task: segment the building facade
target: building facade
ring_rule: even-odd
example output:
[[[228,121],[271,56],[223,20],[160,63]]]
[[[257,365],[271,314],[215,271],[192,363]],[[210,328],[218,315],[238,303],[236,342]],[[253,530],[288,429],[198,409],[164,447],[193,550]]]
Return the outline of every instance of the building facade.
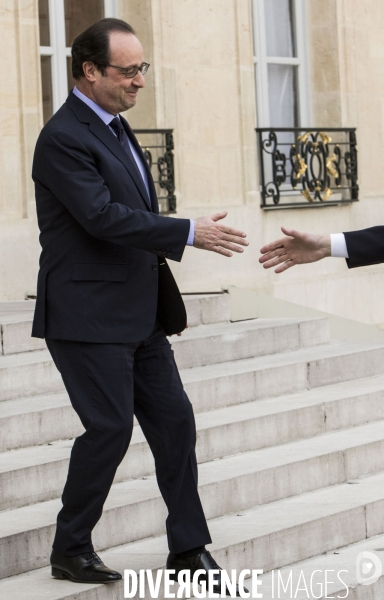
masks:
[[[259,247],[278,236],[281,225],[322,233],[358,229],[384,223],[384,169],[380,166],[384,142],[384,8],[381,0],[223,0],[67,0],[0,0],[1,51],[0,68],[3,83],[0,92],[0,300],[21,299],[35,292],[39,247],[31,169],[34,145],[43,124],[64,101],[73,84],[70,75],[70,44],[77,33],[102,16],[115,16],[131,22],[144,46],[145,60],[151,64],[136,107],[126,115],[134,130],[173,130],[176,217],[198,217],[228,209],[227,222],[248,232],[250,245],[244,254],[229,259],[187,247],[181,264],[171,264],[183,292],[214,292],[230,285],[256,289],[273,296],[368,323],[384,324],[384,309],[381,297],[384,291],[384,266],[378,265],[349,272],[341,258],[290,269],[280,277],[258,265]],[[145,148],[151,134],[138,132],[139,140]],[[356,143],[357,139],[358,178],[356,182]]]

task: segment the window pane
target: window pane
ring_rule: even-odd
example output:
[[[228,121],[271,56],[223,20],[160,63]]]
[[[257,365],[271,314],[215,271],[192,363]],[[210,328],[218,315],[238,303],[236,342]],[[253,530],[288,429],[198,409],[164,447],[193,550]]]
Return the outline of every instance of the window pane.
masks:
[[[264,1],[266,25],[267,56],[274,57],[292,57],[296,55],[294,40],[293,9],[292,4],[292,0],[268,0]]]
[[[40,42],[40,46],[50,46],[50,42],[49,19],[49,13],[48,0],[39,0],[38,6],[39,10],[39,20]]]
[[[104,17],[104,0],[65,0],[65,15],[66,37],[66,45],[67,47],[71,46],[74,40],[79,34],[96,21]]]
[[[298,123],[297,98],[297,68],[292,66],[286,65],[268,64],[268,85],[269,101],[270,123],[270,127],[296,127]]]
[[[71,57],[67,57],[67,75],[68,89],[68,93],[73,89],[76,84],[76,80],[73,79],[72,75],[71,64],[72,66],[72,61]]]
[[[40,56],[41,64],[41,75],[42,89],[43,111],[43,118],[44,124],[50,119],[53,113],[52,85],[51,68],[51,57],[47,56]]]

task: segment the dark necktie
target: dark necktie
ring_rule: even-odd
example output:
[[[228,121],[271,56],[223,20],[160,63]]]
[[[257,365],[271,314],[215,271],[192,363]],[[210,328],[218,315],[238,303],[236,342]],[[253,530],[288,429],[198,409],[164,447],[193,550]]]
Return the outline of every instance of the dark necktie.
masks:
[[[119,117],[115,117],[109,124],[109,125],[115,133],[119,141],[124,149],[131,160],[133,166],[136,170],[137,174],[140,178],[143,184],[144,189],[147,190],[142,176],[140,170],[134,157],[129,143],[127,134],[121,121]]]
[[[128,138],[122,123],[119,117],[115,117],[109,124],[115,133],[119,141],[125,150],[132,160],[136,163],[129,145]]]

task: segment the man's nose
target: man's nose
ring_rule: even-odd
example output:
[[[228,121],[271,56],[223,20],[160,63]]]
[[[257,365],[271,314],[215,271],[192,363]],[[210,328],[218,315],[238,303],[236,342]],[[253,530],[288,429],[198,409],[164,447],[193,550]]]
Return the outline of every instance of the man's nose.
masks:
[[[137,71],[137,73],[133,79],[132,82],[134,85],[141,88],[145,87],[145,81],[144,77],[140,71]]]

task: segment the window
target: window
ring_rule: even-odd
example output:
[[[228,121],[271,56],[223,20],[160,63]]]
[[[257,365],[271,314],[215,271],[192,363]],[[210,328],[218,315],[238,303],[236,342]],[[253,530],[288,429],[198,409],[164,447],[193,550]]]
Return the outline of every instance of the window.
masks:
[[[257,99],[258,127],[287,127],[310,126],[310,103],[305,0],[253,0],[254,38],[254,55]]]
[[[117,15],[116,0],[65,0],[39,0],[40,59],[41,63],[41,75],[43,110],[43,119],[45,124],[52,115],[65,101],[69,91],[74,85],[71,74],[71,44],[76,36],[94,22],[104,17],[113,17]]]

